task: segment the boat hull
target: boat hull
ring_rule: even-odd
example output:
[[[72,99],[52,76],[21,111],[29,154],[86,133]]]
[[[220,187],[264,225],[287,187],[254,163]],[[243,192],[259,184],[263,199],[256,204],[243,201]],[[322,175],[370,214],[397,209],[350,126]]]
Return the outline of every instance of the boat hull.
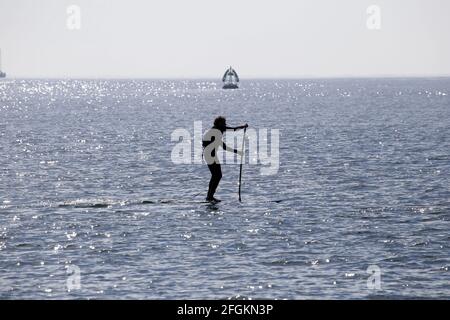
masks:
[[[240,87],[236,84],[224,84],[223,89],[237,89]]]

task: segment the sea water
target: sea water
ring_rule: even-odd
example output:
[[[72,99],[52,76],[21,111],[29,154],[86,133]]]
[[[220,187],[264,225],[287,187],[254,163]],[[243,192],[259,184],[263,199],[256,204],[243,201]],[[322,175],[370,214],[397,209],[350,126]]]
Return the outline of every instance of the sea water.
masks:
[[[0,80],[0,299],[39,298],[56,299],[113,298],[128,299],[265,298],[312,299],[389,298],[450,298],[450,79],[339,79],[243,81],[239,90],[222,90],[218,80],[6,80]],[[205,164],[175,164],[170,157],[176,143],[170,138],[175,129],[183,128],[191,132],[196,121],[201,121],[205,131],[217,115],[226,116],[229,125],[248,124],[256,130],[263,128],[279,130],[279,169],[271,175],[261,175],[261,163],[243,166],[242,203],[238,201],[239,164],[222,165],[223,177],[216,195],[222,202],[216,205],[204,204],[210,174]]]

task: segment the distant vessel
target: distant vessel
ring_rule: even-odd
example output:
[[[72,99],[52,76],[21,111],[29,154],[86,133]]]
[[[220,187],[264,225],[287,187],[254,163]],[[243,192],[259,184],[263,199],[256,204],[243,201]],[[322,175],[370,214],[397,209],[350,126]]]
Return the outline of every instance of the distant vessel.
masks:
[[[223,84],[223,89],[237,89],[239,88],[238,83],[239,85],[239,79],[238,75],[234,69],[230,66],[229,69],[227,69],[222,79],[224,86]]]
[[[2,68],[1,57],[1,48],[0,50],[0,78],[4,78],[6,77],[6,73],[4,72],[2,72]]]

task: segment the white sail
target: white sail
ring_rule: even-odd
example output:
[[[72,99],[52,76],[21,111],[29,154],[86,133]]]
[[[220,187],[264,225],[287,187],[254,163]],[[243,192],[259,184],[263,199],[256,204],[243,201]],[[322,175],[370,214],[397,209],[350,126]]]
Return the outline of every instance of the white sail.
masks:
[[[2,78],[6,77],[6,73],[2,72],[2,65],[1,52],[1,48],[0,51],[0,78]]]
[[[239,82],[240,81],[236,71],[230,66],[229,69],[228,68],[223,76],[222,80],[224,84],[224,87],[236,87],[237,89],[237,85]]]

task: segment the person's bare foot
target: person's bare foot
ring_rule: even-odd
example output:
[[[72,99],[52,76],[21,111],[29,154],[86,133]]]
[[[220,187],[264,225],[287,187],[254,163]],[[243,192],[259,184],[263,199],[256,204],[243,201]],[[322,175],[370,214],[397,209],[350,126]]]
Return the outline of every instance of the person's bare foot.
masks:
[[[210,198],[206,198],[206,201],[211,202],[217,203],[222,201],[219,199],[217,199],[214,197]]]

